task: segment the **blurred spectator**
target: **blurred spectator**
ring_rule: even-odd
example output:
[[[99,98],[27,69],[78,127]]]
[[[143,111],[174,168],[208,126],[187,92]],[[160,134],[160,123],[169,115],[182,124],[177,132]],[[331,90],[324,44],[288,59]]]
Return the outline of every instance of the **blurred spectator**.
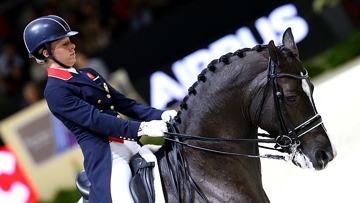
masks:
[[[151,9],[146,6],[143,6],[145,7],[140,6],[138,12],[136,12],[131,20],[130,25],[130,29],[133,31],[137,31],[143,27],[148,26],[150,25],[153,19],[151,18],[153,18]]]
[[[22,90],[22,98],[19,105],[20,109],[27,107],[39,101],[43,98],[43,91],[37,83],[33,81],[28,81],[24,86]]]
[[[112,4],[109,9],[110,10],[112,15],[111,15],[110,19],[111,23],[111,26],[114,32],[119,34],[129,28],[129,23],[131,20],[133,15],[132,0],[112,0]]]
[[[29,59],[29,64],[30,62],[29,69],[30,80],[33,81],[38,84],[41,89],[42,89],[45,87],[47,79],[47,71],[46,67],[42,67],[44,66],[38,64],[35,60]]]
[[[90,18],[84,22],[79,31],[79,37],[81,41],[79,44],[76,40],[74,43],[80,45],[82,50],[86,51],[88,54],[92,54],[103,49],[109,45],[111,39],[111,35],[109,31],[100,24],[100,20],[97,18]],[[74,38],[76,37],[75,35]]]
[[[5,42],[2,40],[6,39],[6,37],[9,33],[9,25],[7,20],[1,10],[0,13],[0,29],[1,27],[0,32],[0,42],[1,44]]]
[[[0,80],[3,86],[4,90],[2,93],[8,96],[16,95],[20,90],[22,86],[27,79],[27,74],[25,68],[24,69],[25,63],[23,57],[18,54],[17,49],[15,45],[11,43],[6,43],[8,44],[5,44],[2,52],[0,55]]]
[[[106,79],[108,79],[109,72],[108,69],[103,61],[99,58],[94,58],[96,57],[90,58],[85,54],[86,53],[80,51],[76,51],[76,55],[77,61],[76,59],[75,67],[79,68],[83,68],[90,67],[94,69],[96,71]]]
[[[355,25],[358,26],[360,25],[360,0],[342,0],[341,3],[343,7],[344,7],[347,12],[347,13],[352,20]]]

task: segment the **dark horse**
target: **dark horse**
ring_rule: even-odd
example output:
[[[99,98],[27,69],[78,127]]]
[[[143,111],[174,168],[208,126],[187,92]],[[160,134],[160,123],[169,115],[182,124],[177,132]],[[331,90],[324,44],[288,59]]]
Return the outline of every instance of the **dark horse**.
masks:
[[[201,72],[193,86],[189,88],[189,92],[180,105],[181,109],[175,118],[174,129],[177,133],[170,133],[167,137],[165,144],[157,153],[164,191],[167,202],[235,202],[240,203],[253,202],[270,202],[262,186],[261,169],[258,144],[262,140],[257,140],[259,127],[269,133],[270,140],[275,140],[278,146],[289,154],[289,158],[299,167],[321,170],[333,159],[336,153],[318,114],[312,97],[313,86],[308,77],[307,72],[299,60],[299,53],[290,28],[285,31],[282,41],[283,45],[276,47],[272,41],[266,46],[257,46],[251,49],[243,49],[227,54],[212,62]]]
[[[170,131],[165,138],[165,143],[156,153],[166,201],[170,203],[179,202],[204,202],[219,203],[228,202],[245,203],[249,202],[256,203],[270,202],[263,188],[262,182],[260,157],[282,158],[278,156],[259,156],[259,142],[274,142],[274,148],[285,153],[284,159],[289,160],[300,167],[321,170],[335,157],[336,153],[329,138],[320,116],[317,112],[312,95],[313,91],[313,86],[305,69],[299,59],[299,53],[290,28],[284,32],[281,46],[276,47],[272,40],[268,45],[258,45],[251,49],[247,48],[227,54],[212,62],[199,74],[198,79],[189,89],[189,93],[183,100],[177,115],[169,126]],[[258,131],[259,127],[269,133],[261,135],[269,137],[262,139],[258,139]]]

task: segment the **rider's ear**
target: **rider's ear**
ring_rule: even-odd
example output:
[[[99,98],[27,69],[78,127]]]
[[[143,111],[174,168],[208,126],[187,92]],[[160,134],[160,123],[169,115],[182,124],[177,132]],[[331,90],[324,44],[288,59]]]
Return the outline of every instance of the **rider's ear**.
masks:
[[[43,49],[42,51],[42,55],[45,57],[48,57],[49,55],[48,50],[47,49]]]

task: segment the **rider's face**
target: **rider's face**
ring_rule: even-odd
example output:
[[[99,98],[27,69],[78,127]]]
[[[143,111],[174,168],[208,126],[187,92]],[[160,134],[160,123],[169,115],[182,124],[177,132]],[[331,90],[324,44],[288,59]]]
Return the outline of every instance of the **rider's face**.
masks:
[[[72,43],[68,37],[52,42],[51,44],[51,48],[53,55],[55,58],[56,59],[65,65],[69,66],[73,66],[75,64],[76,60],[75,48],[75,44]]]

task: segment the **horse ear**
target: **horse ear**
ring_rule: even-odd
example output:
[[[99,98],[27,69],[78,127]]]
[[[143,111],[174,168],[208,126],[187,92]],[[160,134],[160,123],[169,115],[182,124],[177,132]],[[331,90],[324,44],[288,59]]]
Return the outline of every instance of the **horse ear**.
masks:
[[[275,41],[271,40],[268,45],[269,49],[269,53],[270,57],[274,62],[280,66],[283,64],[285,64],[287,61],[287,59],[285,55],[280,49],[276,47],[274,42]]]
[[[282,44],[287,48],[288,48],[293,51],[294,54],[297,59],[299,59],[299,54],[296,43],[295,42],[292,32],[291,28],[290,27],[286,29],[283,35]]]

